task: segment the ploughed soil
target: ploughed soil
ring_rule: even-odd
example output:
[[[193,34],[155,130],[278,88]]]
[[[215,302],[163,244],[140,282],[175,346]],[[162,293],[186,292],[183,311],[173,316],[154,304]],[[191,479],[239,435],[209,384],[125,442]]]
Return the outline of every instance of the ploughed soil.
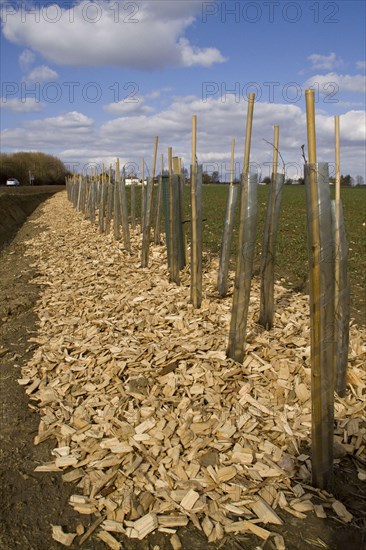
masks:
[[[62,525],[65,531],[75,532],[77,526],[83,524],[85,531],[95,521],[95,517],[77,515],[68,504],[68,499],[75,491],[71,484],[64,484],[59,473],[34,473],[36,466],[49,460],[53,442],[47,441],[35,447],[33,440],[38,431],[39,417],[22,388],[17,382],[22,367],[31,357],[35,347],[28,341],[37,332],[37,318],[33,308],[41,292],[41,287],[31,282],[36,273],[35,258],[24,256],[27,240],[48,228],[37,225],[36,221],[42,201],[61,188],[50,186],[39,188],[0,189],[0,233],[1,237],[0,268],[0,397],[1,411],[0,434],[0,548],[4,550],[56,550],[64,547],[51,537],[51,525]],[[333,550],[358,550],[366,547],[366,482],[358,479],[355,464],[352,457],[348,456],[335,465],[335,495],[354,516],[351,524],[345,525],[335,517],[329,517],[325,520],[317,518],[311,513],[304,519],[298,519],[283,512],[278,512],[285,522],[283,526],[270,526],[271,530],[283,534],[287,550],[307,550],[319,548]],[[202,533],[191,526],[177,531],[184,549],[222,548],[226,549],[271,550],[277,548],[271,538],[265,541],[249,535],[232,535],[215,544],[209,544]],[[141,541],[120,538],[124,549],[170,549],[169,535],[156,533]],[[105,544],[91,535],[82,546],[86,550],[95,550],[107,548]],[[75,541],[70,548],[81,548]],[[22,224],[29,215],[28,221]]]
[[[55,186],[23,186],[11,188],[5,187],[0,187],[0,250],[11,241],[11,240],[30,214],[47,198],[56,192],[64,190],[65,186]]]

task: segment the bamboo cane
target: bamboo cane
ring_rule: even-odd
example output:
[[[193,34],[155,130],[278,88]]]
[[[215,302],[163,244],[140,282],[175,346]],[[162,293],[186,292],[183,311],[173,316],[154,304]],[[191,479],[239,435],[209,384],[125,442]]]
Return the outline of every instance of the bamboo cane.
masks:
[[[229,262],[234,223],[234,216],[238,190],[238,186],[234,186],[234,172],[235,150],[235,140],[233,137],[231,147],[230,181],[228,193],[224,228],[222,241],[218,277],[218,292],[221,297],[225,297],[228,287],[227,279],[228,281]]]
[[[84,204],[83,205],[84,209],[83,214],[84,212],[84,219],[88,219],[90,211],[90,200],[91,196],[90,191],[90,187],[91,181],[90,176],[87,176],[86,180],[85,181],[84,200]]]
[[[322,281],[322,273],[321,258],[322,248],[326,243],[322,242],[322,224],[326,221],[320,219],[321,212],[319,206],[318,168],[316,154],[315,110],[314,105],[314,90],[305,90],[306,104],[308,148],[309,162],[310,166],[306,166],[307,176],[309,235],[311,333],[312,391],[312,480],[314,485],[320,488],[330,489],[332,483],[334,399],[333,392],[334,381],[333,350],[331,356],[331,364],[327,364],[327,354],[328,344],[322,340],[326,337],[326,320],[324,316],[324,305],[325,287],[330,287],[332,280]]]
[[[279,125],[274,125],[274,141],[273,160],[272,173],[274,177],[275,177],[278,171],[278,161],[279,141]]]
[[[131,252],[131,248],[129,228],[128,217],[128,212],[126,192],[125,179],[125,169],[123,168],[122,178],[121,179],[119,160],[118,161],[118,178],[119,196],[119,200],[121,208],[120,211],[121,213],[122,229],[124,244],[127,251],[129,253]]]
[[[91,199],[90,220],[93,225],[94,225],[95,221],[95,215],[96,195],[96,190],[97,172],[95,167],[93,174],[91,189]]]
[[[335,125],[335,168],[336,172],[335,183],[335,198],[338,205],[340,201],[340,119],[339,115],[334,117]]]
[[[172,148],[169,146],[168,151],[169,183],[169,228],[170,232],[169,247],[169,255],[170,263],[169,267],[170,275],[170,280],[175,283],[179,285],[180,283],[179,275],[178,256],[178,247],[176,231],[176,221],[174,217],[174,194],[175,190],[173,187],[173,165]]]
[[[162,181],[164,166],[164,154],[162,154],[161,157],[161,167],[158,186],[158,191],[156,211],[155,229],[154,234],[154,243],[155,245],[159,245],[161,240],[160,235],[160,222],[161,212],[162,190]]]
[[[179,161],[179,157],[173,157],[173,172],[175,175],[179,175],[180,174],[180,170],[179,165],[180,167]]]
[[[101,233],[105,232],[104,231],[104,216],[105,200],[106,188],[105,177],[104,162],[102,165],[102,170],[101,189],[100,193],[99,210],[99,228]]]
[[[334,348],[335,358],[335,368],[336,390],[339,396],[344,397],[346,393],[346,382],[348,358],[349,338],[349,320],[350,316],[349,301],[349,289],[347,267],[348,247],[343,217],[343,212],[340,194],[340,117],[335,115],[335,165],[336,169],[335,186],[334,217],[335,257],[335,278],[334,299],[335,321],[335,344]]]
[[[199,229],[201,221],[198,216],[198,212],[200,209],[200,205],[198,204],[197,169],[197,115],[192,115],[192,163],[191,186],[191,264],[191,300],[194,308],[200,308],[202,299],[202,264],[201,249],[202,245],[199,233],[200,233]]]
[[[112,217],[113,207],[114,191],[114,187],[112,179],[112,166],[110,163],[109,172],[108,192],[107,207],[107,212],[106,221],[105,234],[109,234],[110,230]]]
[[[120,240],[120,233],[121,215],[121,211],[119,187],[119,179],[118,175],[119,169],[119,159],[117,159],[115,167],[114,195],[113,205],[114,209],[113,218],[113,222],[114,236],[115,240]]]
[[[246,340],[246,330],[249,304],[254,252],[257,215],[257,181],[255,177],[249,178],[249,166],[252,126],[255,96],[252,92],[249,97],[247,117],[245,148],[240,210],[238,255],[233,297],[233,302],[227,356],[235,360],[241,362],[244,355]]]
[[[335,320],[335,342],[338,343],[339,335],[338,326],[339,328],[339,318],[340,314],[339,307],[340,279],[340,234],[339,230],[340,226],[340,210],[341,206],[340,199],[340,121],[339,116],[334,116],[335,130],[335,213],[334,211],[335,219],[335,265],[335,291],[334,298]],[[338,383],[338,375],[339,365],[337,356],[338,350],[338,345],[335,345],[335,375]]]
[[[180,212],[179,210],[180,222],[181,226],[179,230],[181,236],[182,244],[181,258],[179,260],[179,266],[181,270],[187,264],[188,250],[188,245],[187,236],[186,225],[183,221],[184,219],[184,181],[182,175],[182,161],[181,157],[174,157],[173,162],[176,158],[176,166],[174,169],[174,173],[179,176],[179,194],[178,198],[179,206]]]
[[[145,186],[144,182],[145,178],[145,167],[144,158],[142,158],[142,176],[141,197],[141,233],[143,233],[144,222],[145,218]]]
[[[148,263],[150,240],[150,236],[151,216],[153,201],[153,191],[155,175],[158,144],[158,138],[156,135],[155,139],[154,148],[153,167],[152,172],[151,179],[148,184],[147,189],[147,198],[146,205],[145,220],[143,232],[142,252],[141,265],[143,267],[148,267]]]
[[[268,199],[262,249],[261,270],[260,314],[259,323],[267,329],[271,329],[273,324],[274,308],[274,279],[275,257],[276,242],[282,189],[284,181],[284,174],[277,174],[278,164],[279,130],[279,126],[275,124],[274,129],[273,160],[273,165],[271,183]]]
[[[131,207],[131,226],[132,230],[135,230],[136,226],[136,198],[135,185],[134,178],[132,178],[131,185],[130,193]]]
[[[245,147],[244,156],[243,171],[244,179],[248,178],[249,173],[250,151],[251,143],[252,127],[253,115],[254,107],[255,95],[252,91],[249,95],[248,106],[247,121],[246,130]]]
[[[82,181],[81,176],[79,176],[78,181],[78,194],[77,203],[77,207],[76,207],[78,211],[80,211],[82,188]]]

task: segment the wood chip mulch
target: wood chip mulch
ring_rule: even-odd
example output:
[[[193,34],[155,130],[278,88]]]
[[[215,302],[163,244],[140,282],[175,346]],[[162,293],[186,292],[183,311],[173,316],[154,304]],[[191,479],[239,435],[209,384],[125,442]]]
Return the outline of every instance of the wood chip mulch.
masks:
[[[226,533],[251,532],[265,540],[272,535],[269,524],[283,524],[278,512],[284,510],[300,519],[312,511],[320,518],[332,513],[345,523],[353,519],[349,511],[330,494],[310,488],[311,464],[308,452],[311,431],[309,313],[308,297],[275,285],[276,314],[273,331],[265,332],[256,322],[259,316],[259,282],[254,279],[251,297],[248,342],[243,365],[226,358],[232,298],[218,299],[216,288],[218,261],[204,259],[202,308],[195,311],[190,303],[190,281],[188,267],[181,273],[181,286],[169,283],[165,247],[151,245],[149,269],[140,268],[141,239],[138,231],[132,234],[132,255],[128,255],[112,235],[103,235],[72,208],[63,192],[46,201],[38,222],[50,228],[28,242],[29,254],[36,257],[37,283],[45,287],[38,304],[39,332],[33,341],[38,347],[19,380],[41,417],[36,445],[52,437],[58,441],[48,463],[38,466],[35,471],[62,471],[64,481],[77,483],[69,504],[81,514],[95,514],[95,534],[111,548],[119,550],[118,533],[141,540],[156,528],[170,534],[173,547],[180,547],[176,530],[190,521],[212,541],[221,540]],[[349,454],[360,459],[359,478],[365,481],[365,447],[366,329],[351,326],[347,397],[335,399],[335,456]],[[81,533],[65,534],[60,526],[53,526],[53,537],[68,546]],[[276,545],[283,545],[282,536],[275,534]]]

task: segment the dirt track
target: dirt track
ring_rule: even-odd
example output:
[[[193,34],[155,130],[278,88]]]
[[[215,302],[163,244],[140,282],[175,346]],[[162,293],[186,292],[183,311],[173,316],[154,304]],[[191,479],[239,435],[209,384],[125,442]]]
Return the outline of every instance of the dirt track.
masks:
[[[1,396],[1,441],[0,468],[2,501],[0,507],[1,520],[0,537],[0,547],[9,550],[56,550],[63,547],[51,539],[50,524],[62,524],[67,531],[73,531],[78,523],[83,523],[87,529],[93,519],[73,513],[67,502],[74,489],[68,484],[62,484],[60,474],[34,474],[34,467],[49,460],[49,453],[54,445],[48,441],[36,447],[32,444],[34,436],[37,432],[39,417],[30,411],[28,399],[16,380],[20,375],[20,369],[32,355],[34,348],[29,342],[29,338],[35,334],[37,319],[32,309],[42,289],[30,281],[36,272],[35,258],[23,257],[27,239],[47,229],[36,225],[39,210],[36,210],[21,228],[12,243],[0,255],[0,319],[1,323],[0,362]],[[363,547],[366,539],[364,503],[366,498],[365,483],[358,480],[352,460],[347,457],[336,469],[337,495],[353,513],[355,518],[352,526],[345,526],[334,520],[322,521],[310,515],[305,521],[288,516],[285,531],[288,550],[309,550],[316,547],[320,548],[357,550]],[[270,539],[266,544],[245,535],[212,547],[254,549],[259,546],[265,549],[274,548]],[[181,540],[185,542],[184,548],[196,549],[209,547],[200,533],[191,529],[182,534]],[[22,212],[32,212],[50,192],[41,191],[25,201],[24,192],[17,189],[13,195],[21,195]],[[142,542],[127,541],[125,548],[152,548],[157,544],[162,548],[168,548],[162,535]],[[104,543],[92,538],[85,543],[84,549],[97,550],[105,547]],[[13,210],[17,209],[15,198],[8,202]],[[317,542],[317,537],[328,542],[326,547]],[[0,205],[3,213],[4,203],[0,194]],[[15,226],[21,223],[21,218],[17,218]],[[11,240],[10,232],[5,240]],[[72,548],[78,547],[75,543]]]
[[[57,192],[64,190],[64,186],[43,186],[37,187],[21,186],[12,188],[4,187],[0,187],[0,250],[7,244],[8,244],[28,217],[43,201]]]

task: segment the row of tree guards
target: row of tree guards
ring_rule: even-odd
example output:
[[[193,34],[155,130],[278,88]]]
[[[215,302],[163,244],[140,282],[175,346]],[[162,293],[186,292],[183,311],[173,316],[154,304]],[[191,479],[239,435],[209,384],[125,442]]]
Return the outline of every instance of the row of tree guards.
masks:
[[[340,170],[339,117],[335,117],[336,201],[331,201],[327,163],[317,163],[314,100],[314,90],[306,90],[306,105],[309,160],[305,162],[305,176],[308,228],[311,331],[312,407],[312,468],[313,484],[320,488],[330,489],[332,485],[333,451],[334,389],[341,396],[345,395],[349,326],[349,288],[347,276],[347,245],[340,194]],[[161,211],[164,216],[169,277],[172,282],[180,285],[180,271],[188,264],[187,226],[190,222],[190,252],[191,302],[195,308],[200,308],[202,298],[202,167],[197,161],[197,116],[192,116],[192,158],[190,180],[190,195],[191,211],[190,220],[185,220],[183,213],[183,194],[187,188],[182,173],[181,159],[173,156],[172,147],[168,149],[168,175],[164,175],[164,158],[162,154],[160,175],[155,186],[158,145],[158,137],[155,138],[151,177],[145,181],[145,164],[143,159],[139,228],[142,234],[141,267],[148,268],[152,227],[154,226],[154,244],[161,244],[160,229]],[[219,296],[224,297],[228,291],[228,278],[231,242],[233,237],[234,215],[239,197],[239,235],[227,356],[241,363],[245,353],[246,335],[257,225],[257,177],[249,173],[251,139],[255,96],[251,92],[248,103],[243,173],[240,185],[234,183],[235,140],[231,146],[231,171],[221,249],[217,285]],[[86,177],[75,176],[67,180],[68,199],[94,224],[98,222],[100,232],[107,234],[113,230],[115,240],[122,239],[126,252],[131,252],[130,229],[137,230],[135,184],[130,187],[130,209],[128,205],[125,174],[117,159],[116,168]],[[272,328],[274,317],[274,294],[276,241],[279,224],[282,188],[284,184],[284,166],[279,170],[279,125],[274,125],[273,166],[264,229],[261,262],[260,308],[259,322],[267,331]]]

